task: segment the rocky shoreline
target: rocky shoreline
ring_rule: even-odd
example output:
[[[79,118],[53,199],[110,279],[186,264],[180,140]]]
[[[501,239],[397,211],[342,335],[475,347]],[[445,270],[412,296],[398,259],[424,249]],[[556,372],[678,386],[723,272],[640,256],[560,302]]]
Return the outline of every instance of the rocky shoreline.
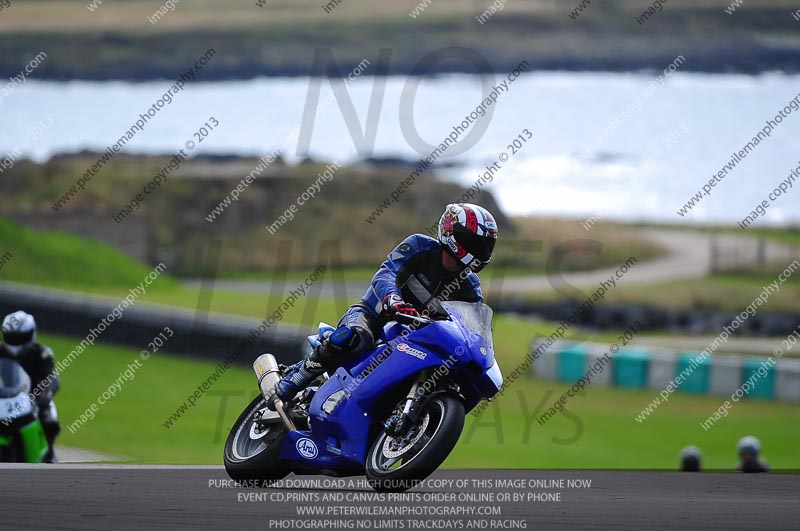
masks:
[[[747,16],[730,17],[716,9],[686,9],[672,5],[646,26],[638,26],[629,12],[594,11],[575,21],[553,15],[495,16],[484,26],[462,17],[432,18],[412,24],[390,18],[378,19],[367,24],[357,21],[302,24],[270,29],[247,27],[232,29],[207,27],[146,33],[132,29],[112,32],[99,28],[82,32],[10,31],[0,34],[0,76],[15,76],[37,54],[46,50],[47,60],[37,67],[33,78],[51,80],[104,80],[144,81],[176,78],[211,47],[217,52],[200,75],[203,81],[241,80],[265,76],[337,75],[345,75],[367,59],[366,75],[406,75],[427,76],[448,73],[509,73],[523,61],[528,63],[526,70],[603,71],[615,72],[660,71],[680,54],[688,58],[681,71],[694,72],[756,74],[775,71],[800,73],[800,24],[786,9],[750,7]]]

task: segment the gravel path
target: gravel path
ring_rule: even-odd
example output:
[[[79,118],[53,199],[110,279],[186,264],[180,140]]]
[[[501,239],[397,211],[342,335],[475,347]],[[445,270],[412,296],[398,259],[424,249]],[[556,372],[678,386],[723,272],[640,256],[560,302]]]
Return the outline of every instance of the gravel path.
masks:
[[[721,262],[729,264],[754,264],[758,261],[759,240],[751,236],[734,234],[713,235],[709,233],[686,230],[638,229],[636,235],[663,247],[667,251],[663,257],[637,264],[627,273],[621,282],[625,285],[644,284],[699,278],[711,273],[713,257],[713,241],[720,250],[718,255]],[[618,267],[590,271],[566,273],[562,275],[535,275],[505,279],[501,283],[488,280],[483,283],[484,291],[506,296],[520,293],[548,291],[561,284],[593,288],[614,275]],[[349,300],[358,299],[368,287],[366,282],[349,281],[335,287],[328,278],[312,287],[318,289],[322,297],[344,296]],[[271,293],[271,284],[267,281],[237,280],[216,280],[215,289],[245,293]],[[768,240],[763,249],[765,260],[770,261],[787,261],[800,256],[800,249]],[[186,286],[199,287],[199,281],[186,281]],[[287,290],[294,285],[287,282]]]

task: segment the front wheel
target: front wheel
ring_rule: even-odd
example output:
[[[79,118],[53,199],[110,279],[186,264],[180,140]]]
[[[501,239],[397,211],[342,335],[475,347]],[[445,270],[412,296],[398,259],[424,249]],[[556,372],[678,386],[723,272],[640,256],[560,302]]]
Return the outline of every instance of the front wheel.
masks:
[[[366,475],[371,486],[378,492],[402,492],[411,488],[427,477],[440,466],[455,446],[463,429],[465,414],[464,406],[458,398],[450,395],[439,395],[430,399],[420,416],[420,420],[401,437],[391,437],[383,430],[373,444],[367,456]]]
[[[266,400],[260,394],[245,409],[231,428],[224,447],[224,465],[229,476],[236,480],[276,480],[284,477],[290,472],[279,464],[279,457],[287,432],[279,417],[266,409]]]

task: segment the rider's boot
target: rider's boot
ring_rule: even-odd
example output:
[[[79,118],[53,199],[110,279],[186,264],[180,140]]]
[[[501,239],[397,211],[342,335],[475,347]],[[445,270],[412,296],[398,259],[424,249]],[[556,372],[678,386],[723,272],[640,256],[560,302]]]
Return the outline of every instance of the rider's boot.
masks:
[[[48,449],[42,460],[43,463],[57,463],[58,461],[55,455],[54,449],[52,443],[48,445]]]
[[[305,389],[312,381],[325,372],[325,369],[320,360],[318,351],[324,346],[320,345],[310,354],[308,358],[288,368],[286,373],[276,386],[275,393],[281,400],[286,401],[292,398],[299,392]]]

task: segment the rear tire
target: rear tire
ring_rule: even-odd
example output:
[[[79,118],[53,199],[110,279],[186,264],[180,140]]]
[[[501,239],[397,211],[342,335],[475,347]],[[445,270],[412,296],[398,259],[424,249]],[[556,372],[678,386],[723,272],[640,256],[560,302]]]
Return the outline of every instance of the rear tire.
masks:
[[[425,407],[424,414],[415,428],[421,432],[414,435],[406,446],[398,449],[399,443],[382,431],[372,445],[367,456],[366,475],[369,483],[377,492],[402,492],[411,488],[426,478],[442,464],[455,446],[461,434],[464,425],[465,411],[462,402],[453,395],[440,395],[431,398]]]
[[[263,396],[259,395],[247,406],[232,427],[226,440],[224,448],[224,463],[226,471],[231,478],[237,480],[262,480],[266,481],[282,479],[290,472],[279,461],[279,457],[287,432],[283,423],[279,420],[262,425],[256,425],[254,419],[258,412],[266,407],[266,401]]]

